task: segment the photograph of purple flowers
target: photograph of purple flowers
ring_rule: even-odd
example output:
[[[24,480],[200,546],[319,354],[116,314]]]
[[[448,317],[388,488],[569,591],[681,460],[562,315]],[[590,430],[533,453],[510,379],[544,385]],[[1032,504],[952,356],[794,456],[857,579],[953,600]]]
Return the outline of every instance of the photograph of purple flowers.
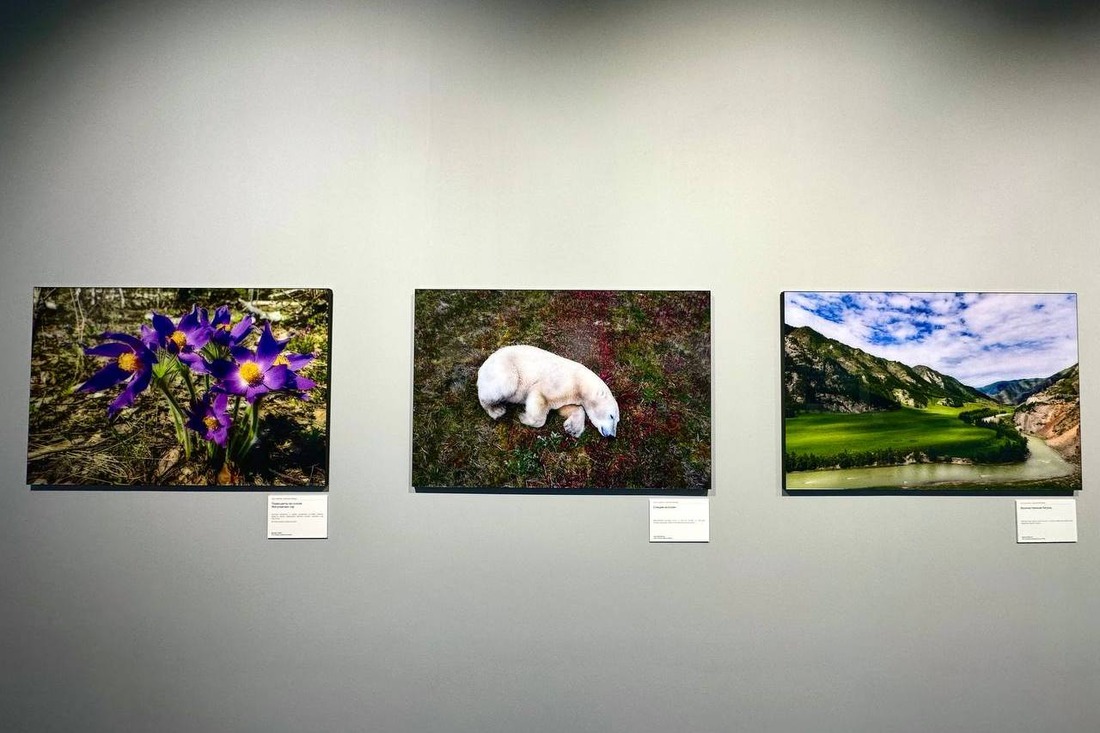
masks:
[[[415,294],[413,386],[412,484],[417,490],[528,493],[705,493],[711,486],[711,377],[710,292],[702,291],[526,290],[418,290]]]
[[[110,287],[44,287],[34,288],[27,482],[33,487],[256,489],[285,486],[324,491],[328,481],[329,374],[331,291],[326,289],[233,289]]]
[[[1074,293],[920,292],[802,292],[783,293],[782,381],[783,385],[785,489],[789,492],[861,490],[871,492],[1071,493],[1082,488],[1077,311],[1077,297]]]

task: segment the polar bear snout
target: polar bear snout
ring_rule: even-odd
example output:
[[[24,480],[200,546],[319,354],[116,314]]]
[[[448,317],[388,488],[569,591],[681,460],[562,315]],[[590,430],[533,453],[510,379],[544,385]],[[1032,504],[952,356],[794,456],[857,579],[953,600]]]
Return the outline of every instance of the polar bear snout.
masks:
[[[594,399],[586,401],[584,407],[589,419],[603,437],[615,437],[619,420],[619,410],[617,402],[608,390],[604,389],[597,392]]]
[[[617,410],[613,410],[602,414],[588,414],[590,420],[603,437],[616,437],[618,418]]]

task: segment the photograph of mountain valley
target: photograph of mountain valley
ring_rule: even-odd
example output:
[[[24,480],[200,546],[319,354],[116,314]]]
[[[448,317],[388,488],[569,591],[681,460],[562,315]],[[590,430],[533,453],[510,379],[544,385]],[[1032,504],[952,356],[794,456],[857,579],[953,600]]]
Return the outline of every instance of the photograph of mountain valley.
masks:
[[[978,293],[812,292],[783,292],[782,356],[784,487],[788,492],[823,491],[1069,493],[1082,487],[1077,320],[1077,296],[1071,293]]]

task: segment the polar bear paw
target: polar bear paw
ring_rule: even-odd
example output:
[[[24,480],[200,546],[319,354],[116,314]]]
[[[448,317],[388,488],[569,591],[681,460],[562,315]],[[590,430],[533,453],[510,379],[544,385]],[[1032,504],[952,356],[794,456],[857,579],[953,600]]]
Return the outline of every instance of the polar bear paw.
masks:
[[[572,409],[567,410],[564,408],[560,411],[566,414],[566,418],[563,426],[566,433],[575,438],[579,438],[585,428],[585,413],[582,407],[576,406],[568,406]]]
[[[521,423],[527,426],[535,428],[540,428],[545,424],[546,418],[546,414],[534,414],[524,411],[518,418]]]

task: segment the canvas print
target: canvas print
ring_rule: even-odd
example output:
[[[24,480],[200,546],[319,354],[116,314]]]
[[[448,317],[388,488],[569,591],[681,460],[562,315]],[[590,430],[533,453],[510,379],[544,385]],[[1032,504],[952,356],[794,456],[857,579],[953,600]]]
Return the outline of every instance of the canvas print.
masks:
[[[1082,488],[1076,294],[1064,293],[787,292],[783,294],[782,372],[785,488],[790,492],[821,490],[1068,492]]]
[[[710,293],[697,291],[420,290],[415,293],[412,482],[417,489],[531,492],[586,491],[706,492],[711,482],[711,426]]]
[[[255,289],[43,287],[34,289],[27,482],[34,487],[194,487],[240,489],[288,486],[324,491],[328,478],[328,373],[330,338],[331,290],[286,288]]]

